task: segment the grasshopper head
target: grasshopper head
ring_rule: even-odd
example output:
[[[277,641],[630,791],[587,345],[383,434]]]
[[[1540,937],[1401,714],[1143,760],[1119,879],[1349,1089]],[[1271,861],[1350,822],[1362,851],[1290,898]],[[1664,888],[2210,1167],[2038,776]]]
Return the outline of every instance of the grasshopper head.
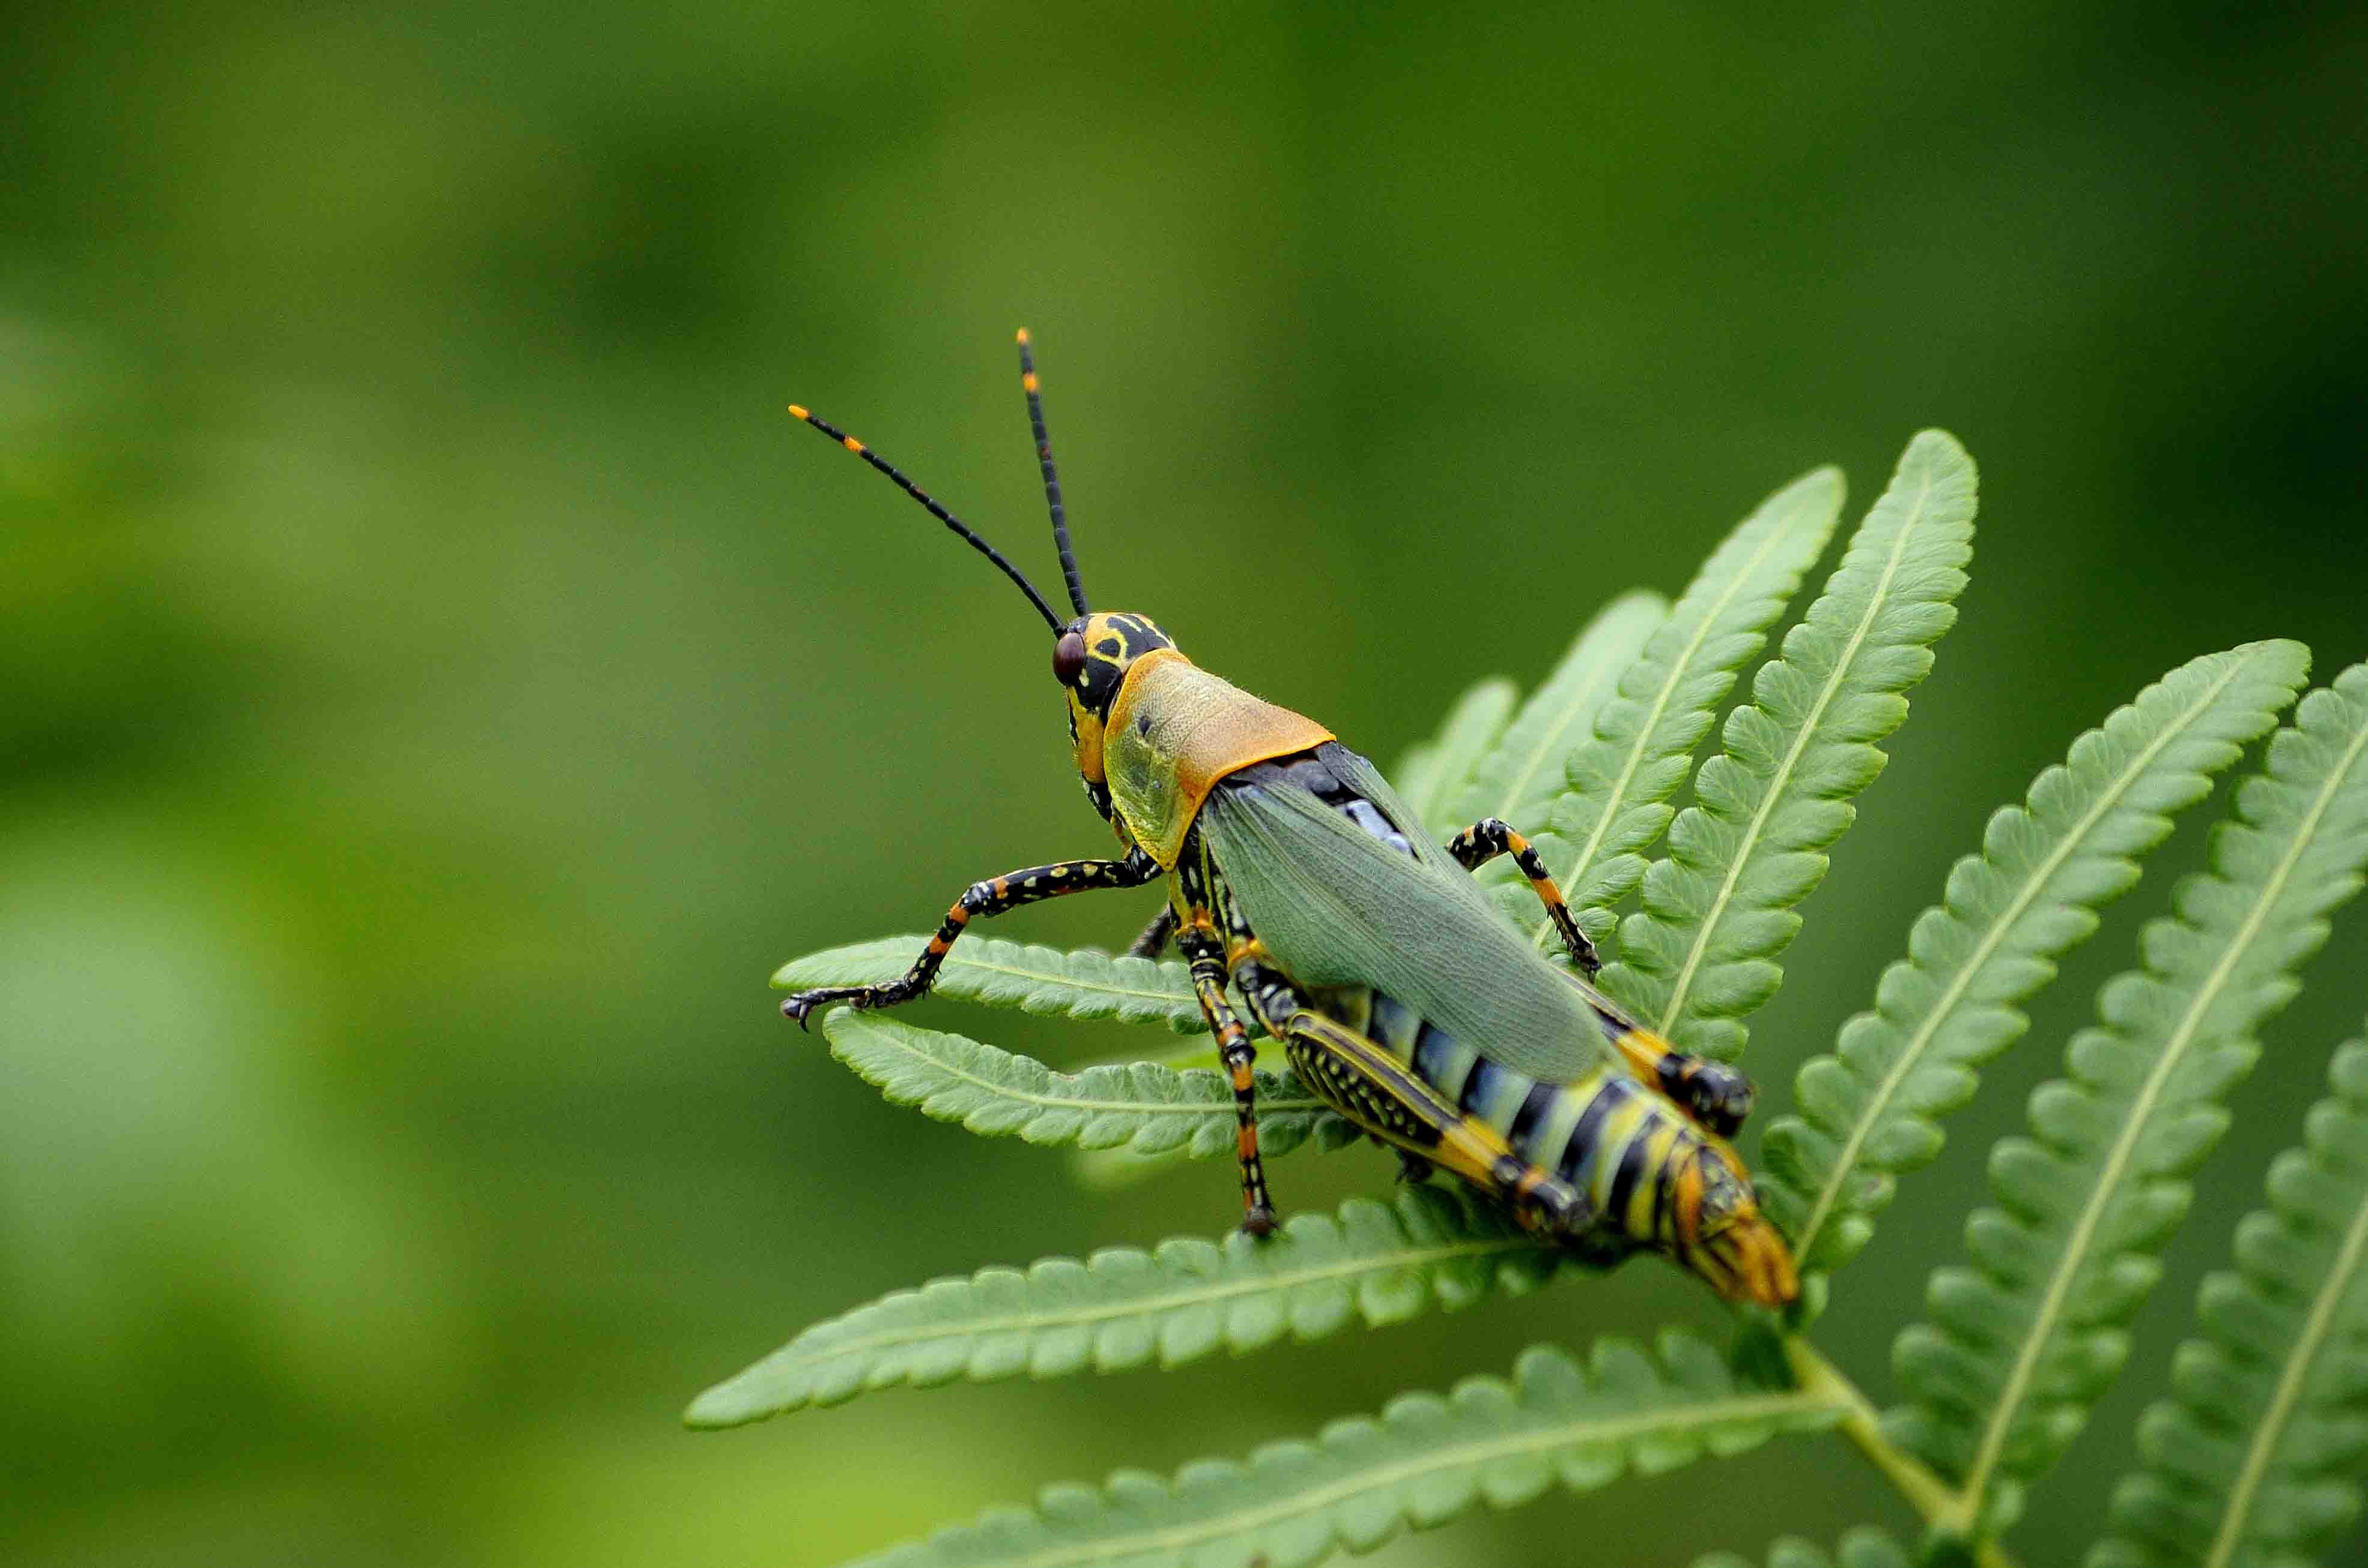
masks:
[[[1111,810],[1103,761],[1103,728],[1129,669],[1142,656],[1156,650],[1174,648],[1172,641],[1147,618],[1125,612],[1093,612],[1080,615],[1062,628],[1053,653],[1053,670],[1065,695],[1076,764],[1096,809],[1107,819]]]
[[[1759,1209],[1748,1183],[1723,1146],[1704,1143],[1680,1186],[1675,1251],[1679,1259],[1729,1301],[1746,1300],[1774,1308],[1790,1302],[1799,1295],[1798,1276],[1787,1244]]]

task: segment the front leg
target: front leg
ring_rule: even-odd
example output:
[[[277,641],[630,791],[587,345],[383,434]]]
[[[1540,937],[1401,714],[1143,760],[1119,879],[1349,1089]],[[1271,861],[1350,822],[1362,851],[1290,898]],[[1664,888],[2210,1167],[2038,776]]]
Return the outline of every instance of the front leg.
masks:
[[[1445,847],[1467,870],[1474,870],[1499,855],[1509,853],[1540,899],[1570,956],[1587,976],[1592,978],[1602,967],[1595,947],[1577,925],[1556,882],[1531,844],[1502,821],[1492,817],[1482,820],[1457,835]]]
[[[905,975],[888,984],[816,988],[797,993],[783,1000],[781,1011],[803,1027],[816,1007],[842,1002],[863,1010],[886,1007],[917,998],[928,992],[945,957],[970,921],[1047,899],[1096,889],[1139,887],[1160,876],[1163,868],[1139,847],[1123,858],[1064,861],[1025,869],[973,883],[952,905],[936,934]]]

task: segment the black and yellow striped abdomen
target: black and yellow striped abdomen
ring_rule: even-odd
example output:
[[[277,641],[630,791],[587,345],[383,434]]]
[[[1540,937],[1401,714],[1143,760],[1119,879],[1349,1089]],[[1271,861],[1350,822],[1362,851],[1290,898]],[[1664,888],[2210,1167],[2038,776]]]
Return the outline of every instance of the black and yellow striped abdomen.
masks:
[[[1326,1016],[1367,1040],[1460,1118],[1494,1134],[1522,1169],[1511,1185],[1541,1199],[1544,1216],[1566,1215],[1555,1230],[1593,1230],[1640,1246],[1671,1250],[1687,1244],[1698,1234],[1705,1188],[1733,1184],[1721,1159],[1703,1159],[1710,1143],[1673,1105],[1612,1062],[1568,1084],[1539,1083],[1478,1052],[1388,996],[1368,990],[1322,993],[1314,999]],[[1406,1140],[1346,1104],[1343,1113],[1403,1147]],[[1324,1092],[1320,1071],[1301,1073]]]

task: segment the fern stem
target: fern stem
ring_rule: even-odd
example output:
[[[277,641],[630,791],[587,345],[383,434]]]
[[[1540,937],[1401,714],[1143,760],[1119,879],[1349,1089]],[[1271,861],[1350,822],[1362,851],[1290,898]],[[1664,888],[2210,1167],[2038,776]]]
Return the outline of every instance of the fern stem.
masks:
[[[1948,1522],[1963,1506],[1963,1498],[1926,1465],[1890,1442],[1882,1432],[1879,1411],[1864,1392],[1810,1342],[1799,1336],[1787,1336],[1783,1342],[1787,1361],[1803,1391],[1845,1405],[1847,1412],[1839,1429],[1929,1524],[1954,1530]],[[1993,1540],[1973,1545],[1972,1559],[1978,1568],[2017,1568],[2013,1558]]]

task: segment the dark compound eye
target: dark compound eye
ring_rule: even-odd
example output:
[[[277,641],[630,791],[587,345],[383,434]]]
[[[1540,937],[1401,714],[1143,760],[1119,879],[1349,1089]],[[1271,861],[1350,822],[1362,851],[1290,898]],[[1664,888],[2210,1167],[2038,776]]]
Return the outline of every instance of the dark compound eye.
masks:
[[[1084,670],[1087,659],[1086,642],[1081,633],[1072,631],[1064,634],[1056,644],[1053,660],[1053,669],[1057,680],[1065,687],[1075,685]]]

